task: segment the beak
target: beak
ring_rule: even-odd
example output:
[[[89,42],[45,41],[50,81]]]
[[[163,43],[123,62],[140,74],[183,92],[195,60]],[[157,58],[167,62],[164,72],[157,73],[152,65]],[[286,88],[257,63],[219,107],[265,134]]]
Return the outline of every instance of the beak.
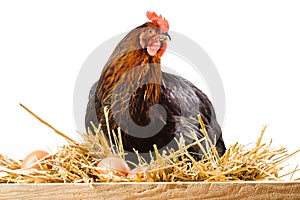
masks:
[[[168,33],[164,33],[160,35],[158,35],[160,41],[171,41],[171,38],[169,34]]]

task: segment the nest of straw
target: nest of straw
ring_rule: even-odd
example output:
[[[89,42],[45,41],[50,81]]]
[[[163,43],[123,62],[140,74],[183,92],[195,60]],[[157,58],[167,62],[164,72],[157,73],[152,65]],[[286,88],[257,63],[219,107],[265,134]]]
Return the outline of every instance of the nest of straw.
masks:
[[[283,180],[283,177],[290,175],[292,177],[294,173],[299,170],[297,168],[291,172],[280,176],[279,172],[283,169],[283,165],[287,160],[300,151],[299,150],[292,153],[288,153],[285,147],[272,148],[272,141],[265,143],[262,142],[263,137],[266,127],[264,127],[255,144],[250,148],[238,143],[232,144],[221,158],[219,156],[214,145],[207,136],[205,128],[200,116],[199,121],[206,140],[210,147],[206,152],[202,146],[200,146],[204,151],[204,158],[199,161],[194,160],[187,150],[191,145],[201,145],[201,141],[195,136],[195,143],[186,146],[182,136],[178,141],[178,150],[171,149],[167,151],[159,152],[156,146],[154,146],[154,152],[151,156],[152,160],[148,163],[136,152],[139,162],[135,167],[143,167],[143,171],[133,176],[128,177],[124,175],[115,173],[101,174],[97,172],[97,165],[103,158],[108,157],[115,156],[126,160],[126,154],[123,149],[120,129],[108,131],[108,139],[101,129],[101,126],[97,127],[93,126],[95,135],[91,133],[86,134],[82,134],[82,142],[75,141],[59,131],[40,118],[22,104],[21,106],[43,123],[67,140],[68,144],[59,148],[57,152],[50,154],[38,162],[42,166],[50,166],[45,169],[22,169],[22,161],[12,159],[0,154],[0,183],[83,183],[106,182],[167,182],[190,181],[249,181],[272,180]],[[106,108],[105,112],[106,118],[109,112]]]

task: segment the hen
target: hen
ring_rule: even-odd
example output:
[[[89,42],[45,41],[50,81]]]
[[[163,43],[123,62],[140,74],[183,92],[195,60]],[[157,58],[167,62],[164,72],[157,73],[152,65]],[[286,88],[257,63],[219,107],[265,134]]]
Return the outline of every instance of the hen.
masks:
[[[199,138],[203,138],[203,134],[200,131],[197,115],[201,114],[209,136],[212,141],[216,141],[216,147],[220,156],[224,154],[226,148],[223,141],[221,129],[216,119],[216,115],[213,107],[210,101],[206,95],[189,81],[181,77],[161,71],[161,58],[167,47],[167,42],[171,39],[168,33],[169,25],[166,19],[152,12],[147,12],[146,15],[150,21],[132,30],[119,42],[102,71],[99,81],[94,84],[90,92],[86,113],[85,124],[87,129],[91,126],[90,121],[97,125],[101,122],[103,131],[107,132],[106,122],[103,111],[105,106],[110,110],[108,123],[111,129],[121,128],[124,149],[131,152],[133,148],[141,152],[148,152],[152,150],[155,143],[159,149],[170,145],[174,138],[179,138],[182,133],[187,145],[195,141],[190,132],[195,132]],[[198,146],[192,146],[189,151],[197,158],[200,158],[203,153]]]

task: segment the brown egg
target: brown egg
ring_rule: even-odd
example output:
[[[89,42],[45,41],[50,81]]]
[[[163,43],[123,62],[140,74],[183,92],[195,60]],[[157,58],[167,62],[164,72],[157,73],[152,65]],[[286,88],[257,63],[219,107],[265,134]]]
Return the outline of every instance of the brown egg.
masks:
[[[41,150],[37,150],[32,152],[28,155],[26,157],[23,161],[22,166],[22,168],[30,168],[41,169],[42,166],[42,169],[46,169],[50,168],[50,167],[46,165],[40,166],[38,161],[42,159],[48,155],[49,153],[45,151]]]
[[[120,173],[126,176],[130,170],[130,169],[128,165],[123,159],[116,157],[109,157],[102,159],[98,164],[96,170],[99,174],[109,174],[110,171],[114,173],[116,175],[120,175],[117,173]]]
[[[139,166],[133,169],[128,173],[127,178],[134,178],[137,174],[138,173],[145,173],[148,169],[148,167],[146,166]]]

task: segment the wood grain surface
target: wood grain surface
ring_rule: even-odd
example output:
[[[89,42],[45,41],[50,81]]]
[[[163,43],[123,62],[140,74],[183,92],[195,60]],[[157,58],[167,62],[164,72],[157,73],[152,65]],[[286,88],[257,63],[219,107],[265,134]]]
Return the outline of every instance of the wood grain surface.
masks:
[[[269,182],[216,182],[212,183],[198,182],[168,183],[108,183],[86,184],[4,184],[0,184],[0,199],[44,199],[48,200],[57,199],[114,199],[127,200],[131,199],[160,200],[166,199],[179,200],[185,199],[189,200],[200,199],[214,199],[218,200],[225,199],[292,199],[296,200],[300,199],[300,182]]]

